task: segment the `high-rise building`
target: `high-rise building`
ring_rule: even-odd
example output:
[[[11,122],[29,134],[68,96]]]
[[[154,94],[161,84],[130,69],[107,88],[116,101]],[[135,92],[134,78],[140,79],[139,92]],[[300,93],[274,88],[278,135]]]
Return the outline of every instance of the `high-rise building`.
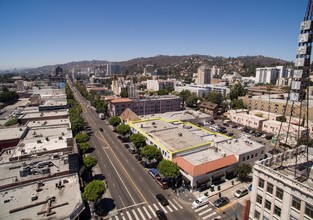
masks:
[[[210,84],[211,82],[211,70],[208,66],[204,65],[203,65],[198,68],[197,82],[196,80],[197,85],[198,84]]]
[[[121,66],[119,64],[115,64],[109,63],[108,65],[107,63],[107,67],[106,74],[107,76],[116,75],[120,74],[121,72]]]

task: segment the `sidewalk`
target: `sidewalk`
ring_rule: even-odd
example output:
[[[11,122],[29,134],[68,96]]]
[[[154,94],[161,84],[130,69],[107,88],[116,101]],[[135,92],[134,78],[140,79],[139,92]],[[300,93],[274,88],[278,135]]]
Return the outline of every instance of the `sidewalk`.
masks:
[[[201,192],[197,191],[193,191],[193,192],[186,190],[177,194],[177,198],[179,198],[182,202],[191,204],[195,199],[205,195],[207,193],[209,198],[217,195],[220,193],[230,190],[233,188],[237,189],[238,188],[241,186],[243,186],[247,188],[250,183],[242,183],[235,178],[231,180],[227,180],[223,183],[219,184],[220,185],[214,185],[214,191],[211,191],[211,188],[208,188],[208,189]],[[218,186],[220,186],[221,187],[219,191],[218,189]]]

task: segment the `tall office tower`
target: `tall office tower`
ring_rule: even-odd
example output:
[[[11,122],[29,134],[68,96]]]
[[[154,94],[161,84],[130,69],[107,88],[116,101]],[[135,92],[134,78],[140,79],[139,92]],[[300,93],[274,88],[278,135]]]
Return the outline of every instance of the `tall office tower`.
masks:
[[[198,73],[196,83],[199,84],[210,84],[211,82],[211,70],[207,65],[203,65],[198,68],[198,72],[196,73]]]
[[[107,63],[107,67],[106,74],[107,76],[116,75],[120,74],[121,72],[121,66],[119,64],[115,64],[109,63],[108,65]]]

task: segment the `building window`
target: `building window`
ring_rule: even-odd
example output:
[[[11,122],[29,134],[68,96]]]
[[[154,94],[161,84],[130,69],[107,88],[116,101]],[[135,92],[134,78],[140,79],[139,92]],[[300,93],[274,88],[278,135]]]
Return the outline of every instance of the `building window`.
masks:
[[[273,184],[269,183],[267,185],[267,193],[268,191],[271,195],[273,192]]]
[[[245,161],[245,159],[247,158],[243,157],[243,161]]]
[[[301,200],[299,198],[295,197],[294,197],[292,199],[292,207],[293,207],[298,210],[300,210],[301,204]]]
[[[250,158],[250,156],[247,156],[247,160],[251,159]]]
[[[262,204],[262,196],[258,195],[257,194],[256,203]]]
[[[276,197],[282,200],[283,199],[283,195],[284,191],[282,189],[277,187],[276,192]]]
[[[265,208],[269,210],[271,210],[271,202],[267,200],[265,200]]]
[[[313,218],[313,206],[310,205],[306,203],[305,211],[305,215],[310,216],[308,217]]]
[[[297,220],[299,219],[291,215],[290,218],[290,220]]]
[[[280,208],[275,205],[274,208],[274,214],[280,217],[281,213],[281,208]]]
[[[251,159],[255,156],[252,154],[251,157]]]
[[[254,215],[254,219],[260,219],[260,213],[257,211],[255,211]]]
[[[268,218],[264,216],[263,215],[263,220],[269,220],[269,218]]]
[[[258,184],[258,185],[260,188],[264,188],[264,180],[260,178]]]

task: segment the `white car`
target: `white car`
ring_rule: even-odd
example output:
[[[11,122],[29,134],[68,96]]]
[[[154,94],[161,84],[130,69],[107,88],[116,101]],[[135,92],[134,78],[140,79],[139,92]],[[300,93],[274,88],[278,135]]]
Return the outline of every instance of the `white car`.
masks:
[[[209,201],[209,200],[207,196],[203,196],[198,198],[192,203],[192,208],[197,208],[202,206],[210,202]]]
[[[264,134],[259,137],[264,138],[266,137],[266,134]]]

